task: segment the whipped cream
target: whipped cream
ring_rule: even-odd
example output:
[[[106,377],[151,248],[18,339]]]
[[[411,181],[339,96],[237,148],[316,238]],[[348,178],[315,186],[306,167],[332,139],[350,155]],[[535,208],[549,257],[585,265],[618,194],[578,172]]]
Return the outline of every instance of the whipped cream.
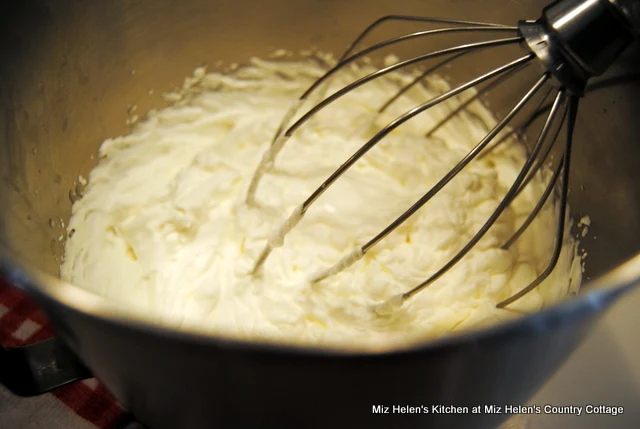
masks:
[[[410,83],[415,75],[394,73],[367,84],[327,107],[294,133],[256,183],[250,182],[281,121],[301,93],[327,69],[316,62],[254,61],[228,75],[197,69],[179,94],[170,95],[174,105],[151,113],[130,134],[105,141],[100,148],[101,161],[90,174],[83,198],[74,202],[61,278],[136,310],[152,321],[178,328],[207,330],[214,334],[246,339],[322,345],[392,345],[408,343],[496,323],[553,304],[579,288],[582,268],[567,226],[562,254],[555,270],[539,287],[504,310],[495,305],[525,287],[547,266],[554,243],[557,207],[551,200],[524,234],[509,250],[500,249],[531,212],[551,175],[546,171],[535,177],[479,243],[459,264],[423,291],[382,316],[372,308],[415,287],[450,260],[479,229],[499,203],[523,165],[526,152],[511,138],[481,159],[475,161],[414,216],[348,268],[314,284],[308,280],[372,238],[424,194],[482,138],[496,121],[477,100],[427,138],[424,134],[472,95],[470,91],[428,110],[388,135],[318,199],[280,243],[278,228],[325,179],[383,126],[408,110],[450,88],[445,80],[434,77],[406,92],[381,115],[375,113],[402,85]],[[340,73],[331,80],[328,94],[372,70],[365,67]],[[252,267],[267,242],[275,248],[258,275],[251,275]],[[250,185],[256,188],[255,201],[245,202]],[[299,111],[299,116],[319,100],[311,98]]]

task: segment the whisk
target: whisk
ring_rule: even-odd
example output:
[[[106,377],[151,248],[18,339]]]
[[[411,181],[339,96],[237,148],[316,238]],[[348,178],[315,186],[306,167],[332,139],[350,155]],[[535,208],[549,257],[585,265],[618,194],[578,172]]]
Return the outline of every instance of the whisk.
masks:
[[[379,111],[383,111],[400,95],[438,69],[462,56],[477,50],[519,43],[525,52],[522,56],[444,93],[408,111],[385,126],[347,160],[308,197],[271,236],[255,263],[252,273],[257,275],[273,249],[283,245],[285,236],[297,225],[314,202],[356,162],[393,130],[426,110],[484,82],[489,82],[486,90],[535,60],[541,65],[540,77],[513,107],[457,165],[400,216],[364,245],[357,247],[332,266],[314,275],[310,282],[318,282],[351,266],[422,207],[471,162],[493,148],[489,146],[542,87],[551,87],[545,98],[555,91],[555,96],[538,136],[515,180],[493,213],[465,246],[441,268],[415,287],[376,306],[375,311],[382,315],[389,314],[441,277],[461,260],[483,237],[502,213],[544,165],[565,122],[567,126],[564,147],[547,185],[534,209],[512,237],[502,246],[505,250],[519,238],[541,210],[561,179],[555,244],[548,266],[536,279],[517,293],[496,305],[502,308],[518,300],[542,283],[554,270],[561,252],[565,224],[573,132],[575,128],[579,99],[584,96],[586,85],[590,78],[603,74],[616,59],[638,35],[640,0],[560,0],[544,8],[538,21],[519,21],[517,26],[411,16],[386,16],[369,25],[354,41],[337,63],[311,86],[285,116],[269,148],[258,167],[248,189],[247,202],[252,204],[260,180],[273,166],[275,160],[288,138],[322,109],[354,89],[386,74],[438,57],[447,58],[423,73],[389,100]],[[325,98],[289,126],[303,102],[334,74],[355,61],[386,47],[412,39],[426,38],[447,33],[485,33],[506,35],[492,40],[463,44],[420,55],[374,71]],[[442,28],[413,32],[381,42],[353,54],[356,48],[369,33],[382,24],[393,21],[439,24]],[[446,121],[466,107],[479,93],[449,115],[428,133],[432,133]]]

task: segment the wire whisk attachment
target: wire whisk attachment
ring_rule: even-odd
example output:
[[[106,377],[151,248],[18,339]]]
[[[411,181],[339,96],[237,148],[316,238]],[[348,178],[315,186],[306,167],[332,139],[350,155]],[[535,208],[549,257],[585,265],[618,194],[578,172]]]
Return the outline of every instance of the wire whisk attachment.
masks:
[[[353,90],[387,74],[433,59],[442,59],[393,96],[379,109],[381,113],[412,86],[418,84],[430,74],[470,53],[510,45],[522,45],[523,55],[453,88],[409,110],[386,125],[352,155],[309,196],[270,237],[255,263],[252,273],[257,275],[273,249],[283,245],[285,236],[300,222],[313,203],[353,165],[395,129],[429,109],[481,84],[488,83],[483,91],[496,88],[505,78],[510,78],[531,63],[541,63],[541,75],[508,112],[455,166],[418,200],[385,228],[363,245],[355,248],[332,266],[316,273],[310,279],[311,283],[319,282],[344,270],[361,260],[370,250],[401,225],[426,204],[476,158],[481,157],[502,141],[496,139],[544,87],[551,87],[542,100],[554,93],[553,101],[536,140],[516,178],[499,204],[482,226],[462,249],[430,277],[409,290],[375,306],[373,310],[380,315],[388,315],[440,278],[463,259],[491,228],[499,217],[547,162],[562,129],[566,123],[566,140],[543,193],[527,218],[501,248],[507,249],[520,237],[536,217],[560,182],[557,224],[553,251],[547,266],[536,279],[516,294],[496,304],[498,308],[504,308],[526,295],[546,279],[555,268],[562,250],[567,208],[572,144],[579,102],[589,79],[604,72],[616,58],[636,37],[636,30],[619,7],[609,1],[561,0],[546,7],[537,21],[520,21],[516,26],[409,16],[386,16],[371,24],[353,42],[335,66],[314,82],[287,113],[255,173],[248,190],[247,203],[254,203],[260,179],[269,172],[288,138],[317,113]],[[505,35],[491,40],[461,44],[416,56],[376,70],[326,97],[289,125],[307,99],[332,76],[350,64],[388,46],[431,36],[460,33],[492,34]],[[415,32],[389,39],[355,53],[355,49],[369,33],[382,24],[390,21],[436,23],[446,27]],[[449,115],[426,135],[429,135],[466,107],[470,99]],[[597,23],[603,31],[595,34],[589,30]],[[544,110],[537,109],[533,116],[544,114]],[[585,46],[592,48],[587,56]]]

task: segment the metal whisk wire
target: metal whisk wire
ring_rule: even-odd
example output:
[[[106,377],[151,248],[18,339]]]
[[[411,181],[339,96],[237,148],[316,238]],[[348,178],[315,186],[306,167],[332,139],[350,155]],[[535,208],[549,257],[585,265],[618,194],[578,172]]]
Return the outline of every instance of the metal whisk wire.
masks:
[[[501,248],[507,249],[524,233],[548,201],[561,176],[555,244],[551,258],[546,268],[535,280],[512,296],[498,303],[497,308],[503,308],[521,298],[538,286],[551,274],[558,262],[563,244],[573,135],[578,109],[578,102],[589,78],[604,72],[615,59],[636,37],[638,30],[618,5],[608,1],[574,0],[559,0],[543,10],[541,18],[536,21],[520,21],[517,27],[474,22],[394,15],[381,18],[367,27],[349,47],[338,63],[313,84],[287,113],[253,177],[247,196],[247,203],[255,202],[255,193],[261,177],[268,172],[288,138],[312,117],[338,99],[370,81],[403,68],[437,57],[447,57],[421,74],[380,107],[378,113],[383,112],[405,92],[439,68],[477,50],[519,43],[529,52],[523,56],[456,87],[406,112],[385,126],[350,157],[303,202],[268,240],[254,267],[253,274],[257,273],[273,249],[283,244],[285,235],[298,224],[311,205],[349,168],[392,131],[417,115],[486,81],[484,89],[464,102],[427,132],[427,138],[448,120],[461,112],[484,92],[495,87],[536,58],[547,70],[516,104],[454,168],[398,218],[365,244],[355,248],[334,265],[314,275],[310,281],[318,282],[349,267],[420,209],[476,158],[485,156],[518,130],[511,131],[490,145],[541,88],[553,81],[553,85],[542,99],[532,118],[523,125],[526,130],[547,108],[542,105],[555,88],[556,94],[537,139],[522,168],[504,197],[487,220],[466,245],[441,268],[413,289],[395,296],[374,308],[381,315],[388,314],[401,306],[405,301],[423,290],[455,266],[483,237],[512,202],[544,167],[567,117],[567,135],[563,151],[544,190],[532,212]],[[518,31],[514,37],[458,45],[408,59],[375,71],[325,97],[293,123],[289,124],[307,98],[333,75],[348,65],[382,48],[410,40],[441,33]],[[420,31],[389,39],[352,54],[358,44],[376,27],[388,21],[409,21],[448,24],[454,27]],[[586,55],[582,47],[595,37],[590,28],[605,28],[596,50]],[[553,35],[548,28],[555,28]]]
[[[405,300],[410,298],[423,290],[451,269],[474,247],[492,226],[506,208],[515,198],[544,144],[566,95],[564,90],[560,90],[555,99],[554,104],[548,116],[535,145],[531,153],[517,177],[509,190],[498,206],[486,222],[468,243],[446,264],[429,278],[412,289],[380,305],[377,310],[380,314],[385,314],[401,305]],[[506,302],[511,303],[526,293],[520,293],[518,298],[511,297],[497,305],[504,308]],[[533,283],[537,283],[536,285],[543,281],[545,277],[539,276]],[[534,289],[529,285],[524,290],[530,291]],[[564,215],[561,220],[561,224],[564,225]],[[547,76],[543,77],[546,81]]]
[[[468,44],[441,50],[412,58],[379,70],[358,80],[332,95],[316,105],[286,130],[288,123],[297,113],[300,108],[309,97],[314,92],[333,75],[350,64],[376,51],[389,46],[414,39],[448,33],[473,32],[516,32],[518,27],[464,21],[417,17],[399,16],[388,16],[381,19],[372,24],[360,34],[343,55],[339,62],[311,85],[285,115],[271,143],[271,147],[264,155],[252,178],[248,188],[246,200],[249,205],[256,205],[255,196],[260,180],[272,167],[277,156],[284,146],[285,142],[297,129],[318,112],[330,104],[358,87],[386,74],[433,58],[458,53],[458,55],[443,61],[424,73],[425,75],[463,55],[480,49],[522,42],[522,37],[515,37]],[[439,23],[444,23],[454,25],[466,25],[466,27],[455,27],[421,31],[397,37],[378,43],[355,54],[348,56],[366,35],[382,23],[394,20]],[[402,94],[398,94],[381,107],[382,111]],[[416,80],[402,91],[406,91],[421,80]],[[260,266],[268,254],[263,258],[259,258],[259,263],[255,266]]]
[[[530,224],[550,195],[562,170],[562,183],[559,204],[558,224],[556,230],[556,239],[552,256],[545,270],[532,282],[527,286],[509,298],[497,304],[497,308],[503,308],[521,298],[541,284],[553,271],[559,259],[562,248],[566,218],[566,212],[568,196],[571,156],[571,152],[573,141],[573,136],[578,112],[579,98],[574,95],[570,95],[568,103],[568,119],[566,140],[564,150],[560,160],[558,168],[556,168],[548,186],[538,204],[518,231],[512,237],[513,242],[519,237],[522,231]],[[512,242],[511,240],[502,247],[508,247]],[[567,116],[567,112],[564,113],[562,123]],[[553,140],[557,139],[557,133]]]
[[[390,123],[380,131],[347,160],[306,199],[290,216],[267,244],[255,264],[254,273],[260,268],[272,250],[281,244],[284,237],[301,219],[313,203],[354,164],[389,133],[407,121],[430,108],[484,82],[496,77],[507,77],[535,58],[533,54],[526,55],[446,92],[411,110]],[[318,282],[347,268],[359,260],[372,248],[402,224],[430,200],[480,153],[509,123],[513,118],[549,80],[550,76],[545,73],[531,89],[467,156],[460,161],[457,165],[418,201],[367,243],[354,249],[333,266],[313,276],[310,282]],[[522,42],[521,36],[493,41],[479,42],[445,49],[400,62],[376,71],[348,85],[317,104],[299,119],[277,138],[288,137],[320,110],[361,85],[383,75],[423,60],[443,55],[457,54],[427,70],[432,71],[446,63],[459,57],[469,50]],[[444,267],[426,281],[402,296],[403,301],[418,293],[457,264],[491,227],[499,215],[511,201],[506,198],[487,223],[468,245],[464,248]],[[354,60],[371,52],[373,48],[367,48],[341,62],[316,81],[299,99],[304,100],[330,76]],[[399,92],[406,91],[408,87],[418,83],[417,79],[403,88]],[[389,40],[374,46],[388,46]],[[517,184],[514,192],[519,193],[521,183]],[[486,30],[486,27],[473,27],[473,32],[479,29]],[[387,102],[379,111],[383,111],[391,103]],[[500,28],[500,30],[513,30],[513,28]],[[436,33],[418,32],[420,35]],[[541,144],[548,131],[547,128],[542,139]],[[419,77],[426,78],[426,72]],[[390,101],[397,99],[397,94]],[[556,110],[551,118],[555,118]],[[496,79],[497,83],[502,80]]]
[[[490,79],[523,66],[534,58],[534,54],[528,54],[455,88],[407,112],[385,127],[333,173],[308,199],[295,209],[291,215],[270,238],[257,260],[251,273],[257,273],[273,249],[282,245],[284,236],[297,225],[311,205],[349,168],[389,133],[410,119],[430,108]],[[473,43],[444,49],[402,61],[378,70],[351,83],[320,102],[303,115],[283,132],[285,127],[281,126],[270,148],[265,154],[253,177],[249,187],[247,201],[252,203],[259,180],[272,164],[288,138],[307,121],[321,110],[358,87],[389,73],[432,58],[484,48],[520,43],[522,37],[513,37],[504,39]],[[357,57],[364,56],[363,52],[372,52],[370,47],[339,63],[314,83],[301,97],[293,109],[297,109],[306,98],[330,76],[350,63]],[[494,27],[476,27],[486,31],[496,31]],[[291,110],[286,114],[287,120],[296,114]],[[497,28],[501,30],[514,30],[514,28]],[[387,46],[382,42],[375,47]]]

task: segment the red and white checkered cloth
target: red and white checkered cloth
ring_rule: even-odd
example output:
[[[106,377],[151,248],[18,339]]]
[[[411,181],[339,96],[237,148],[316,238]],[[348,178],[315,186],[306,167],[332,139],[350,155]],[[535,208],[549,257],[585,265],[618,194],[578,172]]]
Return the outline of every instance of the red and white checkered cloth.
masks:
[[[25,429],[29,428],[66,429],[143,429],[130,414],[123,411],[109,391],[95,378],[71,384],[44,395],[32,398],[19,398],[0,386],[0,428],[14,428]],[[17,347],[37,342],[51,337],[55,335],[44,314],[18,289],[9,285],[0,278],[0,344],[6,348]]]

